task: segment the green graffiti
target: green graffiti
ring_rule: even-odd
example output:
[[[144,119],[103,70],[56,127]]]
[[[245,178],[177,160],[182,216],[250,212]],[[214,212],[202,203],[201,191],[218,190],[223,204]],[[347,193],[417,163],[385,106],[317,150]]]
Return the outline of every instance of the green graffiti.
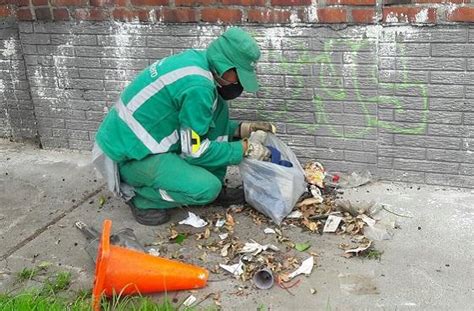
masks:
[[[256,104],[257,117],[262,119],[292,123],[292,126],[314,133],[325,126],[334,136],[349,138],[362,138],[372,130],[379,128],[386,129],[394,133],[411,134],[422,134],[426,131],[428,115],[428,93],[426,85],[410,77],[406,66],[404,46],[397,44],[398,55],[392,59],[400,63],[394,73],[401,76],[400,82],[396,83],[379,82],[377,65],[365,78],[375,85],[376,94],[372,96],[363,94],[359,79],[362,75],[358,71],[363,65],[357,64],[357,58],[363,55],[363,50],[376,43],[367,39],[330,39],[324,43],[324,51],[314,54],[315,52],[302,49],[293,52],[298,54],[292,61],[283,55],[281,49],[267,55],[274,61],[281,74],[292,78],[291,94],[287,95],[281,108],[277,111],[267,111],[261,102]],[[349,132],[344,132],[341,125],[331,123],[331,116],[328,112],[328,105],[339,102],[343,104],[348,101],[353,102],[358,105],[359,114],[364,120],[364,125],[355,127]],[[299,122],[300,114],[292,110],[288,100],[295,99],[301,100],[304,91],[308,90],[306,79],[315,79],[318,85],[309,87],[314,90],[313,98],[308,100],[311,104],[308,112],[314,114],[314,120],[313,124]],[[407,109],[402,101],[396,94],[401,94],[408,90],[415,91],[422,102],[413,110]],[[378,119],[377,112],[380,104],[389,109],[393,109],[393,117],[391,121]],[[411,123],[403,122],[403,126],[397,124],[397,116],[416,111],[416,122]],[[318,71],[317,75],[312,74],[308,76],[301,75],[301,70],[309,68],[314,65]],[[339,63],[333,59],[333,55],[342,55],[349,58],[350,63],[345,62]],[[378,95],[385,90],[394,95]],[[345,80],[351,87],[344,85]],[[375,110],[375,115],[370,112]]]

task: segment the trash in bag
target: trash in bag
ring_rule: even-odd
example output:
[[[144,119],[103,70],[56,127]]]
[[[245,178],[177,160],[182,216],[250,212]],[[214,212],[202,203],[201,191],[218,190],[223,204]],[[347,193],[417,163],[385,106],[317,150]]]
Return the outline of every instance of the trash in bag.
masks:
[[[286,217],[291,211],[300,197],[305,191],[307,187],[304,172],[296,156],[286,144],[273,134],[269,133],[265,139],[264,145],[269,146],[279,151],[279,158],[278,163],[275,163],[250,159],[244,159],[239,166],[244,186],[245,199],[249,204],[260,212],[271,218],[276,224],[280,224],[284,217]],[[288,163],[293,164],[290,168]]]

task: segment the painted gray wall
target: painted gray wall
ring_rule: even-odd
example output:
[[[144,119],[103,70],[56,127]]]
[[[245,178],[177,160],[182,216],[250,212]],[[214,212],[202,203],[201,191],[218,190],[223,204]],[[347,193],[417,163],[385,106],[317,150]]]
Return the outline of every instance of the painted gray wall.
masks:
[[[383,179],[468,187],[474,187],[474,28],[467,26],[416,27],[412,26],[387,27],[371,25],[334,29],[327,27],[247,27],[261,45],[262,55],[258,68],[262,88],[256,95],[249,94],[231,103],[233,118],[250,120],[264,119],[278,122],[280,134],[294,149],[302,160],[317,159],[331,170],[350,171],[367,169]],[[148,25],[113,23],[22,23],[18,25],[30,90],[42,145],[47,148],[90,149],[98,125],[123,88],[139,71],[158,59],[187,48],[203,48],[224,29],[218,26],[176,25]],[[13,124],[1,123],[1,133],[16,128]],[[15,80],[2,77],[0,82]]]
[[[25,140],[34,141],[37,139],[36,119],[35,119],[33,103],[31,99],[28,80],[19,37],[18,26],[15,22],[4,22],[0,24],[0,137],[5,137],[21,141]]]

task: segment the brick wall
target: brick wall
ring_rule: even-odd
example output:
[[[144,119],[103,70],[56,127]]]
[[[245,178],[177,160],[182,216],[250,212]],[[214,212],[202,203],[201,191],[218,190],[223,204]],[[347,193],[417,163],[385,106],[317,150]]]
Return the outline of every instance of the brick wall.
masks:
[[[36,122],[33,105],[31,98],[22,51],[18,30],[18,25],[10,20],[0,22],[0,137],[14,139],[18,141],[29,140],[37,140]]]
[[[90,149],[98,125],[125,85],[141,70],[158,59],[187,48],[203,48],[229,25],[240,24],[255,36],[262,50],[262,57],[257,67],[262,87],[258,94],[247,94],[231,103],[231,116],[241,120],[271,120],[278,124],[280,136],[292,146],[302,160],[319,159],[331,170],[351,171],[366,169],[383,179],[468,187],[474,187],[474,29],[471,1],[405,1],[337,0],[315,1],[293,0],[173,0],[24,0],[18,1],[0,0],[0,15],[4,15],[0,36],[0,135],[17,139],[39,136],[43,148]]]
[[[190,23],[199,22],[222,23],[265,23],[302,24],[315,23],[329,24],[338,23],[363,24],[372,23],[397,24],[401,23],[424,24],[466,22],[474,22],[474,6],[471,0],[1,0],[0,5],[0,15],[15,15],[19,20],[26,21],[32,20],[55,21],[83,20],[92,21],[114,20],[119,21],[135,21],[155,23],[169,22]]]

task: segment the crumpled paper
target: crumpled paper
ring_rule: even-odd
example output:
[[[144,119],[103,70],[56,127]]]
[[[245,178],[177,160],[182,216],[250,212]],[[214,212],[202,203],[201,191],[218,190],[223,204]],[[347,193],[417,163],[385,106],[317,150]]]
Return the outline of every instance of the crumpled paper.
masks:
[[[201,228],[207,225],[207,222],[205,221],[195,214],[191,212],[188,212],[188,217],[185,219],[179,222],[179,224],[189,225],[196,228]]]
[[[262,245],[254,241],[250,242],[252,243],[247,242],[239,252],[240,253],[250,254],[254,256],[265,250],[269,249],[275,251],[279,251],[279,248],[271,244]]]

